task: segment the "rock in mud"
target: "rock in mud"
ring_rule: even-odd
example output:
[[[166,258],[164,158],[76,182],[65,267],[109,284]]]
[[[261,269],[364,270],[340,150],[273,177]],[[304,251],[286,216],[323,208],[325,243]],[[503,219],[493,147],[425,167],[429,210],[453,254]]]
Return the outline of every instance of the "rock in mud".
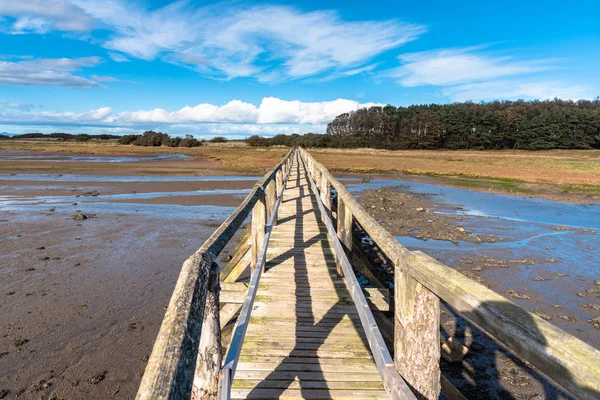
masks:
[[[75,220],[84,220],[88,219],[88,216],[84,214],[80,213],[76,214],[73,218]]]
[[[574,322],[578,320],[576,318],[564,315],[560,315],[557,317],[565,321]]]
[[[91,377],[88,381],[91,384],[95,385],[99,383],[104,380],[108,371],[103,371]]]
[[[519,299],[530,299],[530,296],[526,294],[521,294],[511,289],[510,289],[505,292],[511,297]]]
[[[600,311],[600,304],[595,304],[590,303],[586,304],[583,304],[582,307],[592,309],[598,311]]]
[[[596,317],[596,318],[591,319],[587,321],[587,322],[591,324],[594,329],[599,330],[600,330],[600,317]]]
[[[29,342],[29,339],[18,339],[13,342],[13,345],[18,348],[21,347]]]
[[[552,320],[552,316],[543,312],[535,311],[532,312],[532,313],[541,318],[547,321],[548,321]]]

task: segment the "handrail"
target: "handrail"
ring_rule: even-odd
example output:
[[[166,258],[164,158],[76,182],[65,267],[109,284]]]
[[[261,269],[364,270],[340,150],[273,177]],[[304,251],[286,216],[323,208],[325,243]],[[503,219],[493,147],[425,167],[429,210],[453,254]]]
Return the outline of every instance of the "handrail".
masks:
[[[328,170],[306,151],[300,147],[301,157],[321,174],[337,192],[338,199],[342,200],[356,220],[397,268],[409,275],[462,314],[467,319],[493,336],[504,345],[529,362],[576,397],[583,399],[596,399],[600,397],[600,351],[587,344],[498,294],[468,278],[451,268],[420,252],[411,252],[403,246],[366,211],[342,184],[333,177]]]
[[[311,184],[312,189],[315,194],[322,219],[325,224],[334,248],[336,257],[342,268],[344,278],[359,316],[362,325],[365,331],[368,343],[378,370],[382,378],[386,391],[392,399],[417,399],[412,391],[394,367],[394,363],[385,343],[365,297],[355,275],[349,260],[333,226],[331,219],[322,202],[319,189],[311,176],[307,170],[307,177]],[[304,161],[302,161],[305,169]]]
[[[191,393],[199,342],[201,334],[207,292],[208,280],[213,262],[249,215],[261,194],[283,166],[295,153],[295,149],[291,149],[284,158],[257,182],[250,193],[239,206],[220,226],[195,253],[184,262],[168,307],[139,387],[136,399],[188,399]]]
[[[218,398],[221,400],[229,400],[231,395],[231,384],[234,378],[239,358],[250,318],[253,305],[255,300],[262,271],[265,266],[269,241],[273,227],[277,219],[278,210],[283,198],[283,194],[292,168],[289,168],[283,180],[282,187],[278,195],[267,226],[261,249],[256,267],[252,273],[248,288],[241,311],[234,328],[230,346],[227,352],[224,365],[221,371]]]

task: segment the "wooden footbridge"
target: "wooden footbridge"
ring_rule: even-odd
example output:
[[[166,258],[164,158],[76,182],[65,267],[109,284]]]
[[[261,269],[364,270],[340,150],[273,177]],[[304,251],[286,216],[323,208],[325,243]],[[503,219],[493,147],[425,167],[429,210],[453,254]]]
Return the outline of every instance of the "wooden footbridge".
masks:
[[[203,246],[184,263],[138,391],[137,399],[348,398],[364,399],[381,398],[407,399],[464,398],[440,373],[440,301],[444,301],[463,317],[492,336],[576,398],[600,399],[600,352],[508,300],[422,253],[408,251],[363,209],[346,189],[319,163],[302,148],[290,150],[283,160],[262,178],[238,208],[214,233]],[[374,243],[379,253],[394,270],[394,290],[391,294],[373,275],[367,258],[357,250],[356,231],[366,233]],[[232,253],[228,264],[221,272],[216,258],[248,218],[250,222]],[[370,288],[362,287],[357,280],[356,271],[370,281]],[[228,324],[234,326],[229,341],[220,330]]]

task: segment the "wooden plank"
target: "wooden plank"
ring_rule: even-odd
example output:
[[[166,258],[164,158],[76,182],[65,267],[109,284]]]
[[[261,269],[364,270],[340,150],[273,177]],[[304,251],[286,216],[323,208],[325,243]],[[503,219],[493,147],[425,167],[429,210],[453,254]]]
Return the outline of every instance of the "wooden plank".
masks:
[[[363,381],[343,381],[345,382],[330,381],[326,382],[322,381],[301,381],[275,380],[236,380],[233,385],[233,388],[259,388],[282,389],[311,389],[352,390],[377,390],[385,393],[381,382]],[[337,367],[339,370],[339,365]]]
[[[253,356],[253,357],[241,355],[240,358],[240,363],[253,363],[251,362],[280,364],[285,363],[295,363],[304,365],[307,364],[315,364],[337,366],[339,371],[340,365],[347,365],[351,366],[356,365],[366,365],[373,366],[373,363],[369,359],[359,358],[347,359],[318,357],[288,357],[266,356]]]
[[[246,349],[243,354],[245,356],[268,356],[291,357],[302,357],[333,358],[344,359],[344,360],[356,358],[360,358],[370,360],[372,363],[372,357],[370,351],[363,350],[347,351],[342,352],[320,349],[316,350],[292,349],[294,350],[284,349]]]
[[[231,253],[231,258],[227,265],[223,269],[220,274],[220,280],[222,281],[226,280],[228,276],[241,259],[246,253],[250,247],[250,241],[249,241],[251,229],[251,225],[247,225],[245,229],[240,238],[238,243]]]
[[[317,389],[305,390],[285,389],[287,390],[275,389],[233,389],[231,395],[232,399],[318,399],[371,399],[387,399],[388,397],[384,391],[379,392],[375,391],[347,390],[321,390]]]
[[[304,364],[298,363],[289,363],[284,361],[279,363],[249,362],[242,362],[238,363],[238,371],[290,371],[317,372],[340,372],[340,364],[331,364],[309,363]],[[351,373],[358,372],[362,373],[367,372],[373,374],[377,374],[377,368],[371,364],[369,365],[352,365],[344,366],[343,371]]]
[[[231,283],[236,282],[240,277],[250,266],[252,254],[250,247],[248,250],[230,272],[225,279],[224,282]]]
[[[220,312],[220,328],[223,329],[234,317],[238,313],[241,308],[241,304],[228,303],[222,305]]]
[[[251,371],[241,370],[236,373],[236,378],[241,379],[251,379],[255,380],[268,378],[270,380],[293,380],[297,379],[301,380],[322,381],[336,381],[340,382],[351,381],[372,381],[381,383],[381,377],[377,371],[370,373],[365,372],[361,373],[333,372],[316,372],[294,371],[267,371],[253,370]]]
[[[244,300],[245,295],[247,291],[248,285],[245,283],[236,283],[222,282],[221,287],[220,298],[221,304],[227,303],[231,303],[242,304]]]

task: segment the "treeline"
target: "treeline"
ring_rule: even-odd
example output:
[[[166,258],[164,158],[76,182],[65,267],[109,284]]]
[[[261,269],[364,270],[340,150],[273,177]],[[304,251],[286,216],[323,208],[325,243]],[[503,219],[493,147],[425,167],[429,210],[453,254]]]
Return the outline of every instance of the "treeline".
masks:
[[[177,147],[197,147],[202,145],[202,143],[190,135],[186,135],[185,138],[177,137],[171,137],[166,133],[150,131],[147,131],[140,135],[126,135],[119,137],[118,143],[127,145],[146,146],[152,146],[156,147],[160,146]]]
[[[327,126],[327,134],[335,147],[369,147],[391,149],[523,149],[530,150],[553,149],[581,149],[600,148],[600,98],[593,100],[565,101],[557,99],[550,101],[499,101],[484,103],[466,103],[418,105],[406,107],[373,107],[339,115]]]
[[[600,99],[593,100],[565,101],[556,99],[551,101],[500,101],[485,103],[466,103],[418,105],[406,107],[371,107],[339,115],[327,125],[327,134],[279,135],[269,139],[253,135],[245,141],[252,146],[270,146],[274,145],[341,148],[422,149],[516,149],[532,150],[553,149],[585,149],[600,148]]]
[[[47,134],[39,133],[25,133],[27,134],[11,135],[13,136],[4,135],[0,135],[0,139],[7,140],[16,139],[14,140],[23,139],[40,139],[38,138],[56,139],[64,141],[80,141],[85,142],[93,139],[98,140],[108,140],[117,139],[121,137],[117,135],[101,134],[96,135],[82,134],[56,133]]]

